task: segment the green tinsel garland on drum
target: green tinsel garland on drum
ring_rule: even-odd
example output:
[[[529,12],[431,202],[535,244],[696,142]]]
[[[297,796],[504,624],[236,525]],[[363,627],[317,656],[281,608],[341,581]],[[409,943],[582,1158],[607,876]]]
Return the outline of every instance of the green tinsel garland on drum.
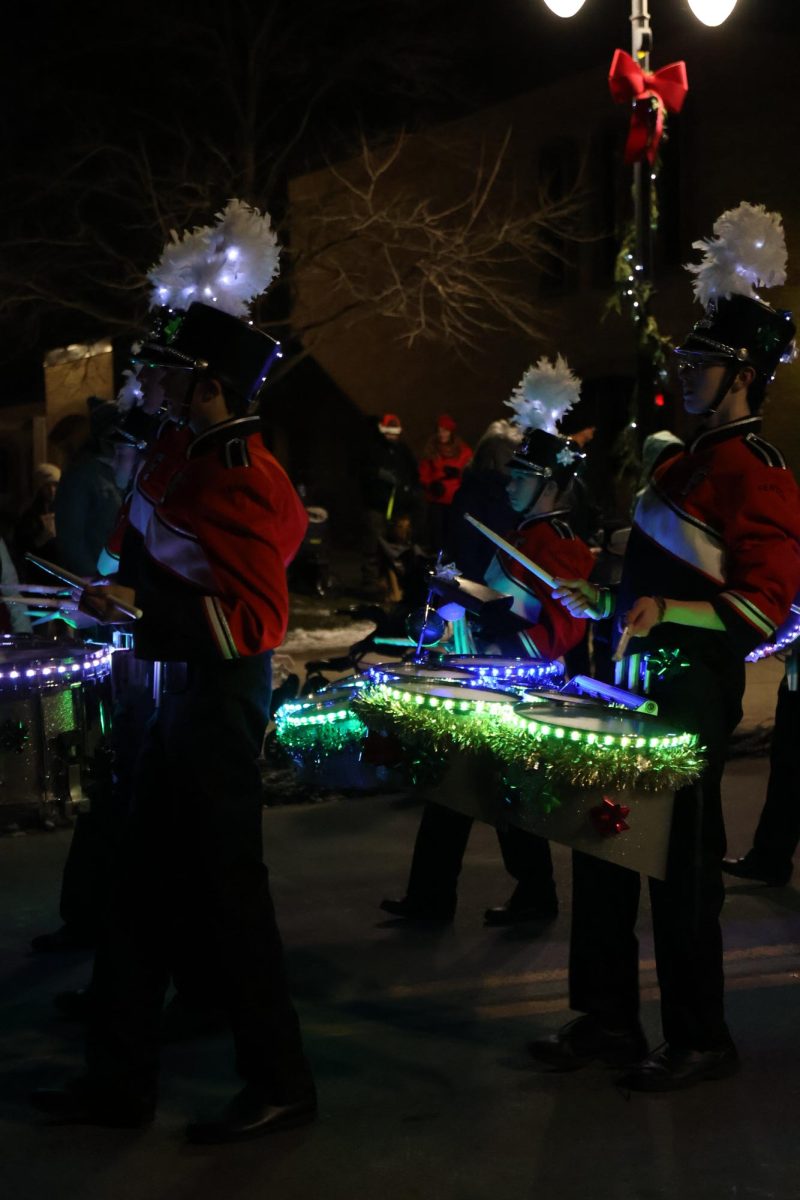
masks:
[[[280,710],[276,724],[276,736],[280,745],[293,757],[310,758],[317,761],[328,755],[348,750],[353,751],[359,748],[367,733],[365,725],[351,712],[346,719],[313,723],[306,721],[295,723],[280,719]]]
[[[424,770],[426,784],[444,771],[447,754],[460,749],[491,754],[506,785],[526,791],[533,787],[538,795],[543,791],[542,773],[546,772],[546,791],[559,787],[619,790],[641,789],[650,791],[675,790],[695,781],[704,766],[695,739],[686,737],[678,745],[638,746],[635,742],[648,739],[628,739],[629,745],[603,745],[601,741],[573,740],[568,736],[545,736],[532,733],[526,723],[507,719],[500,712],[460,711],[412,703],[391,695],[388,688],[368,688],[352,701],[352,708],[370,729],[395,735],[405,748],[418,776]]]

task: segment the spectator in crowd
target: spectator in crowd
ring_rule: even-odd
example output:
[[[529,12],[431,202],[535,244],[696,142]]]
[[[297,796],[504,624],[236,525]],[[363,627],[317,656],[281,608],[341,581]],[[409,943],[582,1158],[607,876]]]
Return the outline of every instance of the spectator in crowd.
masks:
[[[119,415],[115,404],[91,396],[87,401],[90,423],[90,436],[83,447],[65,469],[57,488],[55,499],[55,524],[59,563],[68,570],[84,577],[94,577],[99,556],[114,526],[123,495],[115,478],[116,445],[113,434]]]
[[[400,515],[409,515],[413,528],[419,518],[419,474],[416,459],[408,446],[402,439],[402,426],[399,416],[387,412],[377,422],[373,419],[361,449],[357,467],[364,506],[365,533],[362,554],[362,585],[365,591],[379,597],[381,593],[380,576],[381,565],[380,539],[385,539],[391,522]]]
[[[454,496],[461,483],[464,471],[472,458],[472,451],[458,434],[456,424],[452,417],[445,413],[440,415],[437,420],[435,433],[429,440],[420,464],[419,473],[427,508],[427,543],[434,552],[445,547],[448,541],[448,532],[450,509]]]
[[[494,555],[494,546],[463,518],[469,513],[495,532],[503,534],[515,525],[515,517],[507,492],[508,477],[505,468],[522,439],[520,428],[502,418],[490,423],[477,445],[474,456],[465,470],[459,487],[455,492],[451,505],[446,558],[455,561],[461,574],[471,580],[482,580],[486,569]]]
[[[34,553],[52,561],[57,555],[54,504],[56,492],[61,476],[61,469],[53,463],[41,462],[35,468],[33,474],[34,495],[32,501],[19,517],[15,528],[12,548],[22,578],[27,578],[29,573],[25,565],[25,554]]]

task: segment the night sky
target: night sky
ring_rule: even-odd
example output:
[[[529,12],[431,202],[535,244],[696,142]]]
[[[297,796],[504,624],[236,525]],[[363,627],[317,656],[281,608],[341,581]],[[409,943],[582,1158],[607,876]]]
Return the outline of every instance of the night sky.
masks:
[[[207,222],[213,207],[235,193],[266,206],[279,218],[288,178],[347,153],[359,128],[373,136],[402,127],[417,129],[533,88],[556,77],[609,61],[615,46],[629,47],[628,0],[589,0],[577,18],[560,21],[538,0],[241,0],[172,3],[122,0],[112,6],[100,3],[16,5],[4,14],[0,115],[6,173],[0,258],[0,322],[5,403],[40,386],[38,366],[42,350],[66,340],[128,334],[144,309],[141,273],[158,255],[168,227]],[[724,30],[707,30],[694,19],[683,0],[650,0],[657,67],[660,42],[691,37],[693,50],[717,52]],[[785,34],[800,34],[800,6],[791,0],[740,0],[728,25],[769,27]],[[37,279],[42,295],[26,296],[25,280]],[[142,177],[141,162],[152,172],[152,183]]]

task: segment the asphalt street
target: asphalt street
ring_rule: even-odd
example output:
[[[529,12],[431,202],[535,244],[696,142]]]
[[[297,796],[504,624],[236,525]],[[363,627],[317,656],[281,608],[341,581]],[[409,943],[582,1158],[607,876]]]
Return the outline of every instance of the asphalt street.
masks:
[[[266,809],[265,845],[294,988],[319,1086],[322,1112],[318,1124],[267,1140],[214,1149],[189,1148],[181,1138],[186,1118],[217,1103],[237,1087],[226,1036],[173,1045],[164,1052],[161,1102],[154,1127],[142,1133],[48,1126],[27,1107],[29,1088],[61,1079],[80,1064],[81,1029],[57,1017],[50,1000],[55,992],[86,981],[88,955],[35,956],[27,950],[31,935],[55,927],[59,882],[70,831],[0,838],[0,984],[2,1075],[0,1146],[4,1195],[20,1200],[56,1195],[74,1200],[208,1200],[221,1196],[380,1200],[435,1197],[457,1200],[599,1197],[604,1200],[796,1199],[800,1194],[800,1151],[796,1134],[800,1081],[797,1016],[800,999],[800,895],[793,889],[731,887],[724,915],[730,1023],[743,1055],[743,1070],[736,1078],[664,1097],[624,1096],[606,1071],[590,1069],[567,1076],[540,1074],[525,1057],[524,1041],[567,1020],[566,976],[570,897],[569,852],[555,847],[562,915],[546,929],[489,930],[481,922],[484,907],[505,900],[510,890],[492,829],[476,826],[468,849],[456,921],[445,928],[407,928],[385,920],[377,905],[383,895],[401,894],[420,808],[413,794],[329,798],[323,802]],[[762,799],[768,765],[764,757],[733,759],[725,781],[730,848],[745,850]],[[647,909],[641,919],[645,1026],[654,1044],[661,1039]],[[769,718],[779,669],[773,664],[748,688],[750,724]]]
[[[800,1089],[796,1017],[800,995],[800,893],[732,886],[724,915],[730,1020],[745,1062],[739,1077],[666,1098],[620,1094],[608,1073],[590,1069],[565,1077],[538,1073],[524,1052],[525,1041],[568,1020],[567,967],[570,897],[570,851],[554,846],[562,915],[549,927],[491,931],[482,924],[483,908],[506,899],[511,890],[492,829],[476,824],[467,853],[455,923],[442,928],[407,927],[383,918],[378,901],[402,893],[421,806],[416,796],[329,794],[318,802],[266,808],[263,837],[294,990],[319,1088],[321,1111],[318,1124],[269,1139],[214,1150],[188,1147],[181,1136],[187,1118],[217,1105],[237,1088],[229,1039],[223,1035],[172,1045],[164,1051],[161,1097],[156,1123],[144,1133],[50,1126],[28,1108],[27,1093],[80,1069],[82,1028],[57,1016],[52,995],[87,981],[89,954],[32,955],[30,937],[57,926],[58,890],[71,830],[0,838],[0,1158],[4,1196],[32,1200],[56,1194],[69,1200],[206,1200],[273,1196],[288,1200],[462,1200],[596,1197],[600,1200],[755,1200],[800,1198],[800,1158],[795,1131]],[[293,629],[283,652],[299,671],[307,659],[336,655],[365,632],[352,626],[337,646],[337,599],[295,598]],[[766,758],[737,757],[728,765],[726,803],[730,847],[744,852],[762,800],[768,766]],[[745,739],[770,725],[781,666],[772,660],[749,668],[742,733]],[[660,1040],[654,968],[646,905],[641,919],[644,1020],[653,1044]]]

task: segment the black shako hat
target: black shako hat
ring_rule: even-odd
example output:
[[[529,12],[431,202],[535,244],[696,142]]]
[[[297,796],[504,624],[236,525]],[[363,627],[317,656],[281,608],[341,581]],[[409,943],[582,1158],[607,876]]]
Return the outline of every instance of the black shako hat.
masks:
[[[155,366],[163,366],[181,370],[199,370],[206,371],[249,403],[256,397],[266,378],[273,361],[281,355],[280,343],[238,318],[210,305],[195,302],[183,313],[177,312],[170,318],[159,322],[156,334],[145,341],[134,355],[135,361]]]
[[[710,304],[709,309],[675,350],[677,357],[753,366],[762,382],[768,383],[772,378],[778,365],[792,347],[796,329],[791,312],[774,309],[762,301],[740,294],[734,294],[727,298],[718,298]]]
[[[567,437],[536,428],[528,431],[508,462],[507,469],[521,471],[540,476],[547,480],[552,479],[562,490],[572,478],[577,475],[585,457],[577,444]]]

